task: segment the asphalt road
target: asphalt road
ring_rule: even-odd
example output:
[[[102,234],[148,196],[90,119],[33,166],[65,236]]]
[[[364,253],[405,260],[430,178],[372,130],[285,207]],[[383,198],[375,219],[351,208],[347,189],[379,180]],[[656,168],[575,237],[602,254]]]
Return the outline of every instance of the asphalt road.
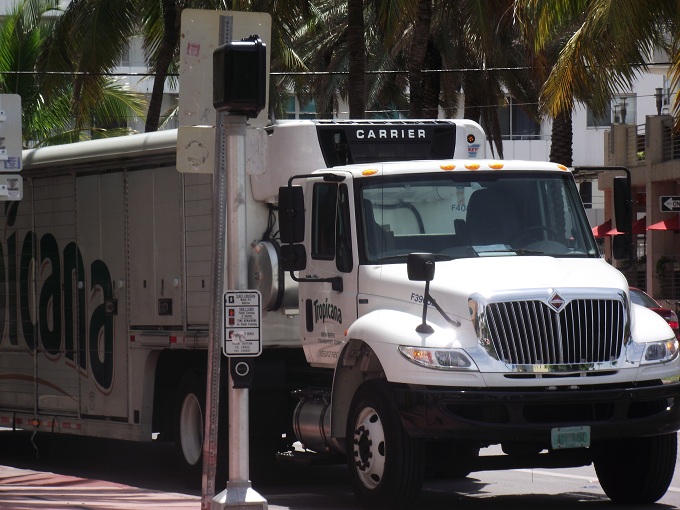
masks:
[[[33,438],[27,433],[0,432],[0,510],[123,509],[145,510],[150,509],[201,510],[201,496],[199,491],[188,490],[175,468],[172,444],[143,444],[82,438],[58,437],[40,433]],[[426,483],[416,509],[439,510],[515,510],[519,508],[526,510],[574,510],[614,510],[625,507],[611,503],[602,491],[591,467],[557,470],[518,470],[474,473],[468,478],[456,480],[433,480]],[[274,467],[265,474],[251,472],[252,488],[264,498],[270,510],[353,510],[358,508],[348,482],[344,466],[312,466],[287,464]],[[670,491],[655,505],[638,506],[632,508],[663,510],[680,508],[680,468],[676,472]]]

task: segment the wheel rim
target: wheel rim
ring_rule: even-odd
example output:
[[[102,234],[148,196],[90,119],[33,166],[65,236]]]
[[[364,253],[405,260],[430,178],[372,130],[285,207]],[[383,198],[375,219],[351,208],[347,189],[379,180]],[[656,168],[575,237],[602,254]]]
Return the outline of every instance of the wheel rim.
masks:
[[[353,436],[353,452],[356,472],[363,485],[369,489],[375,489],[380,483],[384,475],[385,461],[385,435],[383,426],[379,414],[372,408],[368,407],[363,409],[357,418]]]
[[[188,394],[185,398],[181,408],[180,421],[180,439],[183,455],[189,465],[195,465],[200,458],[202,452],[203,434],[203,418],[200,404],[195,394]]]

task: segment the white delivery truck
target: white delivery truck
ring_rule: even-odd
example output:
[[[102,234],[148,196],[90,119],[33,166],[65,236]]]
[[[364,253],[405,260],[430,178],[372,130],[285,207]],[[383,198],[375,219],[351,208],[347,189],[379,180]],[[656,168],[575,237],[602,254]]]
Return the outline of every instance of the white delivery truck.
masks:
[[[680,419],[679,344],[663,318],[631,302],[625,278],[599,255],[570,171],[558,164],[484,159],[485,137],[479,125],[468,121],[311,121],[281,123],[247,133],[246,239],[228,239],[250,252],[249,283],[263,295],[263,354],[255,360],[250,422],[254,445],[271,445],[271,455],[299,440],[309,455],[345,457],[356,496],[364,506],[407,509],[416,499],[425,475],[464,476],[476,470],[576,466],[593,463],[606,494],[615,501],[649,503],[664,496],[674,472]],[[0,272],[0,426],[143,441],[174,440],[186,469],[200,469],[211,283],[212,177],[176,172],[176,133],[161,132],[24,152],[24,200],[5,205]],[[479,455],[480,448],[501,444],[503,455]]]

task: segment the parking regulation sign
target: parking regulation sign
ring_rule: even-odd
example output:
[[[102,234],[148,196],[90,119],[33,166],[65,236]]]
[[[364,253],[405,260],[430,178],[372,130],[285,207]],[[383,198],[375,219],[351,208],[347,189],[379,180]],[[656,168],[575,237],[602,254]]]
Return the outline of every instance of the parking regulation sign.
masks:
[[[659,196],[660,204],[660,212],[680,212],[680,196]]]
[[[225,356],[259,356],[262,352],[261,323],[261,293],[256,290],[240,290],[238,291],[227,291],[224,295],[224,332],[223,351]]]

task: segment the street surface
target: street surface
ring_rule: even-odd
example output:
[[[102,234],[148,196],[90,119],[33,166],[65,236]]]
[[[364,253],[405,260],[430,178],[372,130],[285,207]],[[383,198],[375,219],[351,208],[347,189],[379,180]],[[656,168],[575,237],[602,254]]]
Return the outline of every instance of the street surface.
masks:
[[[62,510],[67,509],[110,510],[123,509],[146,510],[153,509],[200,510],[200,492],[187,489],[178,473],[174,469],[174,446],[166,444],[141,444],[80,438],[56,437],[41,433],[35,436],[32,444],[30,434],[1,431],[0,436],[0,510]],[[427,481],[416,509],[439,510],[517,510],[574,510],[615,510],[624,508],[609,501],[600,488],[592,467],[554,470],[520,470],[474,473],[466,479]],[[253,488],[266,499],[270,510],[353,510],[359,508],[350,489],[344,466],[280,465],[264,475],[251,474]],[[663,510],[680,508],[680,468],[676,472],[670,491],[658,504],[626,508]]]

